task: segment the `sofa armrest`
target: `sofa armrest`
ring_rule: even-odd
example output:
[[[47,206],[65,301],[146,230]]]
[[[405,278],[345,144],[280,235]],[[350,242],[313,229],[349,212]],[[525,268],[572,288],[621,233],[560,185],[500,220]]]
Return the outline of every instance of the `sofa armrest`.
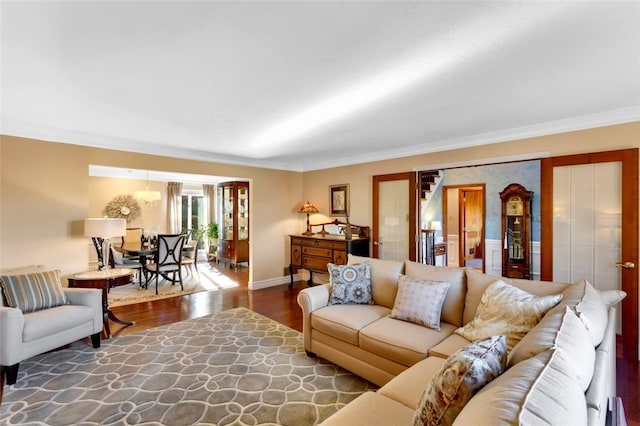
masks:
[[[22,346],[22,336],[24,325],[24,318],[20,309],[7,307],[0,307],[0,365],[7,366],[17,363],[21,360]]]
[[[311,321],[310,317],[312,312],[328,305],[330,294],[330,284],[325,284],[307,288],[300,291],[297,298],[298,303],[302,310],[303,318],[303,337],[305,350],[312,352],[311,347]]]
[[[93,308],[94,312],[94,333],[97,333],[101,331],[103,326],[102,290],[89,288],[62,288],[70,304],[75,305],[84,305]]]

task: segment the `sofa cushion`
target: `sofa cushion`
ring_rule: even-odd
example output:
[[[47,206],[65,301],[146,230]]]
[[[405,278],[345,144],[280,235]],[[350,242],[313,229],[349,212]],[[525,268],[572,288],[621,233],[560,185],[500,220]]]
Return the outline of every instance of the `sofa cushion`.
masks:
[[[371,323],[360,330],[359,347],[380,356],[408,366],[412,365],[424,359],[427,355],[429,348],[436,345],[455,330],[455,326],[445,323],[441,323],[441,332],[416,324],[385,317]]]
[[[429,349],[429,356],[433,356],[442,358],[447,359],[456,352],[461,349],[473,342],[466,339],[458,334],[453,333],[446,338],[435,346]]]
[[[446,360],[432,380],[429,386],[422,396],[414,417],[414,425],[421,424],[430,426],[445,425],[452,425],[457,416],[471,398],[488,383],[502,374],[506,365],[507,353],[505,336],[492,336],[492,337],[472,343],[459,351]]]
[[[361,263],[367,260],[370,262],[371,268],[372,292],[373,299],[375,304],[384,306],[391,309],[393,307],[396,295],[398,276],[404,272],[404,261],[394,261],[355,256],[349,253],[348,258],[348,264],[354,264]]]
[[[466,280],[465,268],[455,267],[447,267],[427,265],[407,260],[405,262],[405,274],[409,276],[435,281],[440,281],[449,282],[450,286],[442,308],[441,320],[457,326],[463,326],[462,320],[465,300],[465,295],[467,287]]]
[[[594,346],[598,346],[603,338],[608,319],[607,306],[597,290],[586,280],[582,279],[568,287],[563,293],[563,300],[562,304],[572,307],[575,311],[587,330],[592,342]]]
[[[60,270],[52,270],[50,271],[36,272],[19,275],[6,275],[0,276],[0,283],[6,302],[10,307],[20,309],[23,313],[27,313],[62,305],[67,304],[67,300],[62,288],[60,281]]]
[[[368,260],[360,264],[348,265],[335,265],[331,263],[327,265],[330,277],[331,291],[329,305],[340,304],[373,304],[371,289],[371,268]]]
[[[428,357],[409,368],[398,375],[378,390],[378,393],[393,399],[414,410],[418,407],[422,396],[434,377],[438,372],[447,359],[434,357]]]
[[[429,281],[403,275],[400,275],[398,282],[398,289],[395,302],[391,314],[391,318],[407,321],[428,327],[439,331],[442,305],[447,294],[450,284],[446,282]]]
[[[339,409],[340,410],[321,423],[322,426],[368,425],[410,425],[413,417],[413,410],[392,399],[386,397],[374,392],[365,392],[347,405]]]
[[[314,311],[311,316],[311,327],[331,336],[357,346],[359,343],[359,333],[362,328],[373,322],[389,315],[391,309],[378,305],[331,305]]]
[[[548,312],[538,324],[519,342],[515,346],[509,354],[508,363],[509,367],[551,348],[556,347],[562,349],[569,359],[573,360],[571,366],[575,373],[575,377],[584,392],[590,384],[594,369],[595,355],[595,349],[583,324],[568,306],[561,310]]]
[[[487,287],[498,279],[499,279],[520,289],[537,296],[544,296],[561,293],[567,288],[568,284],[544,281],[539,281],[515,279],[510,279],[503,277],[497,277],[479,272],[471,268],[467,268],[465,272],[466,274],[467,291],[465,297],[465,301],[463,317],[463,324],[466,324],[473,319],[483,294]]]
[[[482,297],[473,320],[454,332],[471,341],[482,339],[495,335],[506,335],[507,349],[511,350],[520,339],[532,328],[537,324],[546,312],[560,302],[562,295],[558,294],[547,296],[539,297],[506,283],[501,280],[497,280],[487,288]]]
[[[532,425],[536,424],[579,425],[587,425],[585,396],[570,371],[568,362],[559,349],[550,349],[526,360],[506,370],[501,376],[490,383],[474,396],[456,418],[454,425],[459,426],[473,425],[478,426],[492,426],[500,424],[515,424]]]

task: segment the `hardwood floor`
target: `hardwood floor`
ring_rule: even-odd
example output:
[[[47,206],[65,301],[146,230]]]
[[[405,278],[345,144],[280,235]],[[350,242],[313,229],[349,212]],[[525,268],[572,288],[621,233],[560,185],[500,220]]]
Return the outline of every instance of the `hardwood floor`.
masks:
[[[221,264],[215,266],[233,281],[237,283],[237,286],[214,291],[200,292],[189,295],[112,308],[115,315],[122,320],[136,322],[133,326],[121,327],[116,324],[111,325],[112,336],[120,336],[162,325],[212,314],[236,307],[245,307],[299,331],[302,331],[302,314],[297,302],[297,295],[300,290],[307,287],[306,281],[295,283],[294,288],[290,289],[285,285],[250,291],[248,289],[248,270],[245,266],[237,269],[226,268]]]
[[[135,326],[123,327],[116,324],[111,324],[111,330],[114,336],[120,336],[175,322],[212,314],[236,307],[246,307],[299,331],[302,331],[302,314],[297,302],[297,293],[308,286],[305,281],[296,282],[293,289],[289,289],[287,285],[283,285],[260,290],[249,291],[247,286],[248,278],[248,271],[246,267],[236,270],[218,265],[219,269],[232,280],[236,282],[237,286],[214,291],[196,293],[189,295],[113,308],[113,312],[121,319],[135,322]],[[617,394],[623,398],[628,426],[640,426],[640,364],[617,359]],[[2,399],[2,383],[0,383],[0,402]]]

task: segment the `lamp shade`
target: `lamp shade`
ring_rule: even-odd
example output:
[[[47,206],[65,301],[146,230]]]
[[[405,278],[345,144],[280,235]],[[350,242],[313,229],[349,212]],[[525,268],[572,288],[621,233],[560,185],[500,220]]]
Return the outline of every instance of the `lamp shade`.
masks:
[[[440,221],[431,221],[430,224],[430,228],[433,230],[439,231],[442,230],[442,225]]]
[[[87,218],[84,222],[84,235],[88,237],[97,237],[108,238],[120,236],[124,236],[126,233],[126,220],[117,218]]]
[[[298,211],[300,213],[318,213],[319,211],[315,206],[309,203],[309,201],[308,201],[303,205],[302,205]]]

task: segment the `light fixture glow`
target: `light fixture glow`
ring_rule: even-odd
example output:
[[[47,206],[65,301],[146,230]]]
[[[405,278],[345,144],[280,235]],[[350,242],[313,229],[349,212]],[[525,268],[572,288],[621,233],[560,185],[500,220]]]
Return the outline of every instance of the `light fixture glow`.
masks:
[[[148,182],[149,182],[148,177],[149,173],[147,169],[147,184],[145,190],[137,191],[133,194],[135,199],[143,201],[146,207],[149,207],[150,204],[155,201],[159,201],[161,198],[161,193],[158,191],[149,190]]]

